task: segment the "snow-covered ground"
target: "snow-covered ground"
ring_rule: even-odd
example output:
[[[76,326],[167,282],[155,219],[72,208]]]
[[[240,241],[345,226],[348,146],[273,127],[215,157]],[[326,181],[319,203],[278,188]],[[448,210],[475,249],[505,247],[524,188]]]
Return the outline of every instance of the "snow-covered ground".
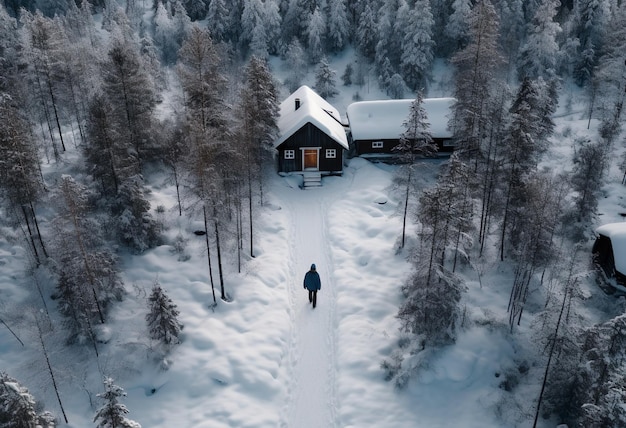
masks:
[[[166,211],[157,214],[166,226],[167,243],[172,245],[179,233],[186,239],[189,259],[183,262],[168,244],[135,256],[124,254],[120,266],[129,296],[114,308],[103,335],[109,343],[99,345],[99,359],[90,347],[64,347],[59,333],[45,337],[69,423],[59,425],[78,428],[90,427],[98,401],[94,395],[102,391],[102,375],[110,376],[127,391],[128,417],[147,427],[452,427],[500,427],[527,426],[533,415],[544,365],[532,364],[539,350],[529,333],[538,302],[531,301],[520,326],[512,336],[508,333],[506,308],[511,285],[511,273],[499,264],[477,265],[480,273],[466,269],[465,319],[456,344],[440,350],[406,390],[400,392],[385,380],[380,365],[394,345],[399,325],[395,317],[401,298],[400,287],[409,272],[408,251],[396,251],[402,225],[391,183],[394,167],[352,158],[342,177],[326,177],[321,188],[301,191],[295,178],[274,176],[267,184],[265,204],[255,218],[255,258],[246,261],[240,274],[236,272],[235,253],[225,253],[225,283],[230,302],[219,301],[214,309],[203,238],[192,233],[203,227],[199,218],[178,215],[174,190],[162,170],[148,174],[153,209],[162,205]],[[24,271],[25,257],[16,232],[0,228],[0,315],[24,342],[22,346],[4,326],[0,324],[0,368],[17,379],[62,422],[60,410],[27,312],[41,303],[29,300],[27,287],[33,287],[31,276]],[[184,328],[182,343],[174,348],[166,363],[154,360],[153,344],[146,337],[147,294],[157,279],[178,307]],[[571,158],[571,143],[577,135],[595,135],[595,122],[588,132],[582,106],[576,113],[560,111],[554,145],[543,163],[547,168],[567,169]],[[621,221],[618,213],[624,205],[620,170],[613,164],[600,208],[602,222]],[[613,311],[619,303],[589,283],[583,284],[588,297],[581,311],[591,320],[603,317],[601,310]],[[301,282],[311,263],[316,263],[322,282],[317,308],[311,308]],[[343,113],[357,87],[349,87],[331,102]],[[421,167],[425,186],[434,183],[439,160]],[[509,393],[501,385],[504,379],[511,380],[517,372],[520,384]],[[333,67],[341,74],[349,57],[336,57]],[[46,298],[53,287],[39,276]],[[46,176],[57,174],[55,165],[45,165]],[[370,97],[360,93],[364,100],[381,98],[373,89]],[[414,242],[413,226],[409,226],[409,248]],[[544,427],[555,426],[553,422],[539,421]],[[429,97],[450,94],[430,92]],[[49,309],[56,304],[47,299]]]

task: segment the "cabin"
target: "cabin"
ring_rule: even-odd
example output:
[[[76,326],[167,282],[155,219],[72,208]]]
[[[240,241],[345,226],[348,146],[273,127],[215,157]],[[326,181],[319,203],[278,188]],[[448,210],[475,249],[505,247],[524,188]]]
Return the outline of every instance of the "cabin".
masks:
[[[596,233],[597,237],[592,248],[593,259],[596,266],[600,272],[605,278],[607,284],[620,291],[626,292],[626,222],[621,223],[612,223],[601,226],[596,229]]]
[[[405,130],[403,123],[408,119],[411,105],[415,99],[404,99],[400,100],[363,101],[350,104],[347,109],[347,117],[350,129],[349,138],[351,149],[354,155],[372,159],[394,158],[396,155],[393,150],[399,143],[400,137]],[[452,132],[448,130],[448,122],[451,115],[451,109],[456,100],[452,98],[425,98],[423,102],[423,106],[427,113],[433,142],[437,144],[439,153],[450,153],[454,149]]]
[[[278,159],[278,172],[285,175],[300,174],[304,177],[304,187],[319,186],[323,175],[342,175],[345,152],[349,147],[345,128],[338,110],[307,86],[302,86],[280,104],[278,121],[279,135],[274,144]]]

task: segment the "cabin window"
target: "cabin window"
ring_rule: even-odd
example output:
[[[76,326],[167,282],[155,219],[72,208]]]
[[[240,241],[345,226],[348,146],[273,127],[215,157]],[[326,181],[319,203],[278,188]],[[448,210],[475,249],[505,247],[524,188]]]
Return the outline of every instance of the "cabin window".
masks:
[[[336,158],[336,149],[326,149],[326,158]]]
[[[372,144],[372,148],[383,148],[383,142],[381,141],[373,141]]]
[[[285,150],[284,153],[284,159],[295,159],[295,150]]]

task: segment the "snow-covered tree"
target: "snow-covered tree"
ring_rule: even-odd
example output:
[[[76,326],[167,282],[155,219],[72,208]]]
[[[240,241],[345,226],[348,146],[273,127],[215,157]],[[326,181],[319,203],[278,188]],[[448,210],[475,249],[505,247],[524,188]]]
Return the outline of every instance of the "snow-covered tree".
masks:
[[[432,27],[434,23],[428,0],[417,0],[414,7],[408,10],[408,24],[401,42],[401,60],[400,65],[405,81],[410,88],[414,90],[426,90],[431,66],[432,66],[434,42],[432,38]]]
[[[10,428],[54,428],[56,425],[53,417],[48,411],[38,415],[36,408],[36,403],[34,397],[29,393],[28,389],[18,383],[19,382],[3,372],[0,372],[0,426]]]
[[[183,326],[178,319],[179,312],[176,305],[172,301],[157,281],[156,281],[148,298],[148,312],[146,315],[146,321],[150,338],[166,345],[176,344],[180,342],[179,337]]]
[[[452,128],[457,140],[458,149],[471,158],[479,157],[483,145],[482,136],[488,134],[486,131],[490,125],[490,120],[493,116],[489,110],[488,106],[499,104],[496,100],[501,80],[501,68],[503,61],[499,47],[499,21],[493,6],[489,0],[479,0],[473,7],[469,22],[469,42],[467,46],[452,57],[451,61],[455,68],[455,97],[457,101],[454,107],[454,116],[452,120]]]
[[[544,0],[538,9],[529,28],[527,38],[525,44],[521,47],[518,61],[519,65],[519,73],[522,78],[527,77],[533,78],[541,77],[548,80],[555,78],[559,55],[559,47],[557,43],[557,37],[561,29],[559,24],[553,20],[557,13],[557,8],[560,4],[559,0]]]
[[[104,244],[101,225],[95,223],[89,215],[90,205],[86,188],[78,183],[71,176],[64,176],[61,181],[58,197],[58,215],[54,222],[55,231],[54,250],[52,257],[54,261],[54,270],[58,276],[57,287],[57,295],[60,312],[66,317],[66,326],[69,331],[70,339],[91,342],[95,341],[94,323],[104,323],[106,314],[113,301],[122,299],[124,292],[123,284],[116,270],[116,259]]]
[[[598,114],[601,120],[600,133],[609,143],[618,135],[621,129],[623,105],[626,97],[626,7],[621,7],[616,9],[608,25],[603,52],[598,60],[598,64],[595,70],[593,82],[590,86],[597,89],[595,96]]]
[[[307,64],[304,50],[298,39],[294,38],[290,43],[287,48],[285,61],[288,67],[289,73],[284,82],[291,93],[301,86],[304,77],[306,73],[306,68]]]
[[[376,36],[377,32],[375,16],[369,3],[367,3],[363,12],[359,17],[358,26],[356,30],[355,41],[356,46],[360,54],[369,59],[374,59],[376,48],[377,39]]]
[[[582,224],[583,227],[595,216],[603,177],[607,166],[607,160],[606,145],[603,141],[593,142],[587,138],[578,138],[574,143],[574,149],[573,160],[574,166],[571,177],[571,184],[576,193],[574,200],[575,208],[575,216],[574,220]]]
[[[38,265],[47,254],[45,244],[39,228],[35,207],[42,195],[43,187],[40,171],[39,156],[28,125],[9,96],[0,93],[0,143],[0,199],[6,202],[5,206],[13,219],[27,231],[29,244],[34,260]]]
[[[437,151],[437,147],[433,142],[432,135],[429,129],[430,125],[425,108],[423,106],[423,93],[419,90],[416,97],[411,104],[409,110],[409,114],[403,123],[404,130],[400,137],[399,144],[392,150],[399,154],[401,160],[406,166],[400,169],[398,173],[407,176],[405,181],[406,187],[404,198],[404,207],[402,236],[400,248],[404,248],[405,238],[406,222],[409,204],[409,196],[414,185],[412,177],[414,173],[414,164],[417,156],[433,156]]]
[[[451,6],[453,11],[449,18],[445,28],[446,35],[450,38],[453,43],[453,51],[463,48],[468,43],[469,29],[469,19],[471,11],[471,0],[454,0]]]
[[[149,159],[151,138],[149,133],[153,119],[152,115],[156,104],[155,87],[150,75],[146,71],[143,61],[136,47],[130,42],[116,37],[112,42],[101,68],[103,80],[103,91],[112,105],[120,136],[135,152],[137,158],[141,165],[142,160]]]
[[[575,8],[574,12],[575,24],[573,30],[575,32],[574,36],[579,40],[578,53],[574,67],[574,80],[581,86],[586,84],[593,76],[595,66],[598,65],[598,59],[604,47],[604,39],[609,20],[611,16],[610,2],[606,0],[582,0],[575,3]]]
[[[337,52],[342,50],[348,42],[350,26],[347,17],[345,0],[329,0],[328,8],[327,27],[327,44],[332,52]]]
[[[264,181],[264,173],[272,162],[274,149],[272,144],[278,134],[277,120],[279,115],[278,108],[278,91],[272,75],[266,61],[260,58],[252,57],[245,69],[245,83],[240,95],[238,114],[240,121],[240,134],[245,165],[247,180],[248,197],[250,217],[250,254],[254,256],[253,213],[253,181],[258,181],[261,203],[263,203]]]
[[[207,16],[207,27],[213,40],[217,43],[222,42],[227,40],[231,28],[230,24],[229,9],[227,0],[210,0]]]
[[[386,84],[389,78],[398,71],[400,65],[402,37],[407,29],[408,6],[404,0],[385,0],[378,12],[378,39],[375,50],[375,62],[380,82],[382,87],[386,89]]]
[[[319,63],[315,76],[315,84],[314,89],[322,98],[331,98],[338,94],[336,87],[335,71],[331,69],[327,60],[324,56]]]
[[[317,63],[323,55],[326,40],[327,28],[322,12],[317,8],[312,13],[306,29],[307,49],[310,64],[314,64]]]
[[[124,404],[120,403],[120,399],[127,396],[123,388],[115,384],[113,379],[109,377],[105,377],[104,382],[104,388],[106,392],[96,395],[104,401],[104,405],[96,411],[94,419],[98,428],[141,428],[140,424],[127,418],[126,415],[130,412]]]
[[[261,0],[251,0],[246,2],[244,8],[241,20],[242,29],[241,42],[248,45],[252,54],[261,58],[266,58],[268,55],[268,39],[265,20],[265,8]]]

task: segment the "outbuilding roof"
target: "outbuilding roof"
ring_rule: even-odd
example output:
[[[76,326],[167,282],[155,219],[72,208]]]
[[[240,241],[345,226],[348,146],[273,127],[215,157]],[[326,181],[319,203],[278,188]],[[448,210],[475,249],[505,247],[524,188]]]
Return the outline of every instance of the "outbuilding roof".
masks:
[[[626,275],[626,222],[622,223],[612,223],[601,226],[596,229],[596,233],[606,236],[610,239],[613,250],[613,254],[616,270],[625,275]]]
[[[414,99],[403,99],[401,100],[364,101],[351,103],[347,108],[347,115],[353,140],[399,139],[401,134],[405,131],[403,124],[409,116],[410,106]],[[456,100],[452,98],[428,98],[423,100],[423,106],[427,113],[430,125],[429,129],[433,138],[452,138],[452,133],[447,129],[452,106]]]
[[[349,148],[345,129],[341,122],[341,117],[339,111],[307,86],[301,86],[280,104],[279,109],[279,117],[278,121],[279,137],[274,143],[274,147],[276,148],[306,124],[311,123],[330,137],[347,150]],[[295,107],[297,102],[298,108]]]

